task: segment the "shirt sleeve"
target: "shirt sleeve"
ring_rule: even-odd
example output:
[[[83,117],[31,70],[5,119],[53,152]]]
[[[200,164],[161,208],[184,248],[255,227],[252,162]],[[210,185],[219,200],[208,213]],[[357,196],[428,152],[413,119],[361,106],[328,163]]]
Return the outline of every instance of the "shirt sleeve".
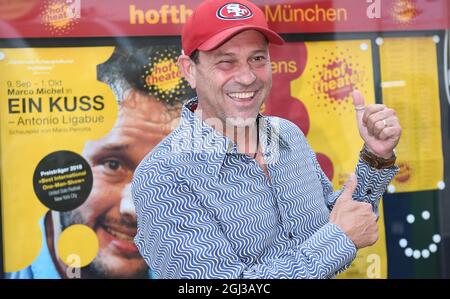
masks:
[[[399,169],[396,165],[389,168],[379,170],[370,166],[360,157],[359,158],[355,172],[357,179],[357,186],[353,195],[353,199],[356,200],[366,202],[371,204],[376,215],[378,215],[378,208],[379,202],[388,185],[397,173]],[[333,187],[330,181],[323,171],[319,163],[315,154],[311,148],[311,156],[316,169],[317,174],[321,183],[326,203],[330,211],[331,211],[343,190],[333,191]],[[301,134],[302,138],[306,139],[303,134]]]
[[[356,189],[352,197],[356,200],[366,202],[371,204],[376,215],[379,216],[378,208],[380,200],[383,194],[386,190],[393,177],[397,174],[399,170],[398,166],[395,165],[389,168],[383,169],[377,169],[368,165],[360,156],[355,172],[357,174],[358,182]]]
[[[280,254],[277,258],[258,264],[246,265],[234,251],[213,215],[203,206],[177,172],[155,164],[136,174],[132,184],[132,192],[137,214],[138,229],[135,241],[141,254],[150,267],[155,273],[157,278],[193,278],[197,279],[218,278],[328,278],[353,260],[356,254],[356,249],[353,244],[343,232],[335,224],[327,224],[320,229],[303,243]]]
[[[378,215],[378,207],[380,199],[391,181],[398,171],[398,167],[394,166],[386,169],[379,170],[370,166],[363,160],[360,157],[355,172],[357,179],[357,186],[353,195],[353,199],[359,201],[366,202],[371,204],[376,215]],[[331,211],[342,192],[344,189],[333,191],[331,183],[322,170],[315,156],[314,157],[314,161],[318,175],[322,185],[327,205]]]

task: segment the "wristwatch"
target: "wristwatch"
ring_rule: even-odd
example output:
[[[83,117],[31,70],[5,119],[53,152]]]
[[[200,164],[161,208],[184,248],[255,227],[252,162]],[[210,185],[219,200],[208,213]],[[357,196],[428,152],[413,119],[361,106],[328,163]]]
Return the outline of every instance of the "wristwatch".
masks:
[[[364,144],[363,148],[360,153],[361,158],[370,166],[377,169],[384,169],[389,168],[395,165],[396,157],[395,153],[389,158],[386,159],[378,156],[368,150],[365,144]]]

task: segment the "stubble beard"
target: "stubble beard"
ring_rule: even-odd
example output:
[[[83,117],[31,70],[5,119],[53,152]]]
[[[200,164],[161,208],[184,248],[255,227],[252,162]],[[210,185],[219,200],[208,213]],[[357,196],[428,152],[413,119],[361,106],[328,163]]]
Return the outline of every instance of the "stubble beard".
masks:
[[[93,261],[86,266],[81,268],[82,272],[87,272],[89,277],[102,279],[113,278],[148,278],[148,267],[144,264],[137,271],[130,275],[124,275],[113,268],[108,264],[108,256],[99,248],[98,254],[96,256]],[[80,211],[74,211],[64,212],[60,212],[60,222],[62,227],[62,231],[71,225],[78,224],[86,225],[87,221],[83,217]],[[97,225],[94,225],[93,229],[94,231]]]

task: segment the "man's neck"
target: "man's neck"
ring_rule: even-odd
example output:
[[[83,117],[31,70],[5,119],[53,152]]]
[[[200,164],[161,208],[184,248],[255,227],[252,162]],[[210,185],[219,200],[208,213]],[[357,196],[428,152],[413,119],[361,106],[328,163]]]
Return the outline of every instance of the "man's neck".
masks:
[[[218,118],[213,118],[203,115],[200,105],[198,104],[195,108],[190,110],[195,113],[197,117],[208,124],[218,132],[232,140],[237,146],[238,153],[243,153],[254,158],[261,167],[266,177],[271,180],[269,172],[264,160],[263,156],[259,154],[261,150],[259,142],[259,118],[257,116],[251,126],[242,127],[236,126],[228,126],[222,121],[217,123]]]
[[[247,126],[240,126],[232,124],[229,124],[222,120],[216,117],[205,115],[199,104],[194,113],[203,121],[209,125],[213,128],[219,133],[227,137],[235,143],[237,147],[238,152],[246,154],[250,156],[254,156],[258,149],[258,134],[259,134],[257,117],[254,122]]]

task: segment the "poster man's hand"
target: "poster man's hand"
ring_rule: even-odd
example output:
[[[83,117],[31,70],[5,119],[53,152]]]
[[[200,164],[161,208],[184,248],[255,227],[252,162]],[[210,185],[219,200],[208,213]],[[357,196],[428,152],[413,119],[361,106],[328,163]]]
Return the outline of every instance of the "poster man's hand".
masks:
[[[402,130],[397,116],[394,110],[389,108],[384,105],[376,104],[365,105],[365,101],[363,96],[360,91],[356,90],[353,93],[353,103],[356,111],[356,115],[359,132],[369,151],[380,157],[386,158],[386,159],[391,157],[394,149],[398,144]]]

